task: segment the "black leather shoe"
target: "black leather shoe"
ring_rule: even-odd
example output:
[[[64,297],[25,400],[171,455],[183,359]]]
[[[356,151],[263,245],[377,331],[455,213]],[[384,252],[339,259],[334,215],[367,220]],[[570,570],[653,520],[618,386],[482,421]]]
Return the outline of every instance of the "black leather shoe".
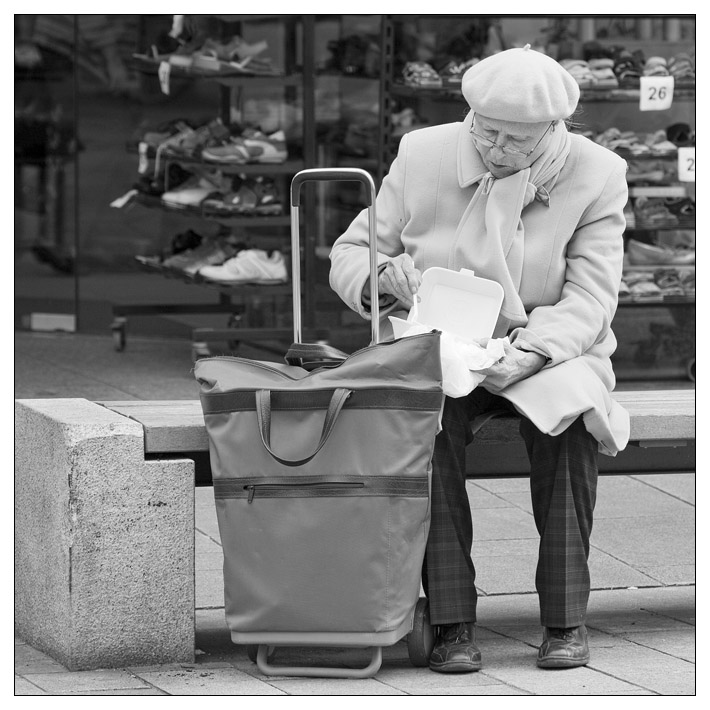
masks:
[[[430,657],[429,666],[431,670],[442,673],[464,673],[477,671],[482,668],[481,653],[475,643],[475,628],[472,624],[462,623],[441,626],[437,640]]]
[[[541,668],[551,668],[556,669],[580,667],[586,665],[590,658],[586,628],[583,624],[573,628],[544,628],[543,640],[538,653],[537,666]]]

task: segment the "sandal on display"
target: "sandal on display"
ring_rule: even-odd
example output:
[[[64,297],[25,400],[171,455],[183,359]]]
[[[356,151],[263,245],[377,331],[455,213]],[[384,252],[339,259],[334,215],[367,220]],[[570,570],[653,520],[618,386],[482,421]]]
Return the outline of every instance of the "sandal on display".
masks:
[[[645,243],[633,239],[629,239],[626,251],[627,257],[630,264],[640,266],[690,265],[695,264],[695,249],[684,246],[679,246],[674,248]]]
[[[666,136],[672,143],[678,147],[695,146],[695,135],[689,124],[683,122],[679,122],[670,125],[666,129]]]
[[[583,60],[575,59],[563,59],[560,64],[575,80],[581,89],[591,89],[596,87],[596,79],[587,62]]]
[[[665,299],[671,299],[685,298],[685,291],[682,285],[679,273],[676,269],[659,269],[654,272],[654,281],[661,290]]]
[[[677,54],[668,61],[668,68],[670,75],[674,77],[674,83],[676,87],[695,87],[695,68],[694,63],[689,54],[683,52]]]
[[[668,76],[670,73],[667,67],[667,62],[665,58],[658,56],[652,56],[647,59],[644,65],[643,72],[643,76]]]
[[[663,300],[663,295],[661,290],[656,284],[651,281],[638,281],[629,287],[630,289],[632,300],[644,302],[659,302]]]
[[[642,67],[634,56],[627,50],[622,50],[617,56],[614,63],[613,70],[616,76],[620,88],[631,88],[635,89],[640,87],[640,78],[642,74]]]
[[[405,85],[418,88],[431,88],[442,87],[443,82],[441,77],[429,63],[418,61],[406,63],[402,73]]]
[[[690,198],[664,198],[664,206],[673,214],[682,217],[695,217],[695,202]]]
[[[653,198],[644,196],[640,196],[635,200],[634,209],[638,223],[643,223],[646,227],[673,226],[678,224],[678,218],[667,209],[663,198]]]
[[[218,200],[204,202],[205,210],[221,213],[270,215],[278,215],[282,213],[283,207],[279,200],[277,191],[273,181],[260,176],[256,178],[246,178],[236,182],[236,189],[223,195]]]
[[[610,58],[595,58],[588,61],[589,69],[595,80],[595,88],[602,89],[613,89],[618,88],[619,84],[613,69],[614,61]]]
[[[469,68],[480,61],[477,57],[464,62],[459,62],[452,60],[446,63],[438,72],[442,80],[443,85],[450,85],[459,86],[461,83],[463,75]]]

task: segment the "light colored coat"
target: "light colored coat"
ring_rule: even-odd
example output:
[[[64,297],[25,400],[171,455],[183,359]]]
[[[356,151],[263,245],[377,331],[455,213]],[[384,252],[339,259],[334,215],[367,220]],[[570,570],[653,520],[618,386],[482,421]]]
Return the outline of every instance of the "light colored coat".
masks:
[[[499,319],[494,337],[510,336],[511,342],[545,355],[550,361],[539,373],[508,387],[501,393],[545,433],[558,434],[582,414],[588,430],[598,439],[601,453],[613,455],[627,445],[629,430],[628,414],[608,395],[616,385],[610,359],[617,343],[610,326],[617,306],[623,256],[624,208],[628,198],[626,163],[612,152],[579,135],[572,135],[571,151],[550,194],[549,206],[536,200],[524,208],[525,252],[519,293],[528,315],[528,323],[509,332],[507,318]],[[409,132],[402,139],[399,151],[379,191],[376,201],[379,261],[380,265],[406,251],[421,271],[434,266],[473,269],[478,276],[488,277],[477,259],[477,244],[464,234],[465,215],[482,175],[482,164],[464,123],[451,123]],[[348,306],[368,319],[370,314],[362,299],[362,290],[369,277],[367,213],[365,209],[335,243],[331,253],[330,284]],[[382,309],[383,333],[390,333],[386,316],[403,307],[399,303]]]

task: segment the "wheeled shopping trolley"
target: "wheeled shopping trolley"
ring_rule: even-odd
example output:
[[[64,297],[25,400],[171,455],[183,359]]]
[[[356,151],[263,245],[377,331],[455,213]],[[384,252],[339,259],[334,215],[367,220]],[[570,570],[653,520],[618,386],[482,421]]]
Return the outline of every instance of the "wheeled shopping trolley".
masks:
[[[435,639],[425,600],[418,596],[430,514],[431,460],[443,398],[438,333],[433,332],[381,343],[378,311],[375,185],[369,173],[358,169],[301,170],[292,180],[291,194],[294,343],[282,364],[227,356],[199,359],[195,366],[209,440],[217,516],[224,553],[225,613],[232,640],[245,646],[263,674],[276,675],[364,678],[374,675],[381,667],[383,647],[392,646],[406,636],[411,663],[426,666]],[[308,181],[357,181],[366,187],[370,238],[369,263],[373,291],[372,344],[348,356],[327,346],[302,344],[299,218],[301,186]],[[279,666],[272,662],[280,646],[372,648],[371,661],[363,668]]]

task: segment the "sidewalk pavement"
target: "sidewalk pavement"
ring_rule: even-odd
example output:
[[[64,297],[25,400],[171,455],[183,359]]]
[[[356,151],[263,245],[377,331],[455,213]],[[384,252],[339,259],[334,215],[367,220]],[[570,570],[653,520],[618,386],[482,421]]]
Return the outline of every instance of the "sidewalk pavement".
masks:
[[[588,666],[563,672],[537,670],[534,660],[541,635],[534,582],[537,542],[526,479],[481,480],[467,484],[474,518],[474,558],[478,571],[479,603],[478,640],[484,658],[482,672],[449,676],[410,666],[405,640],[384,650],[383,666],[373,679],[353,680],[264,676],[248,658],[244,648],[232,644],[224,619],[222,554],[211,488],[196,488],[196,663],[73,672],[17,638],[15,642],[15,695],[543,695],[648,695],[681,696],[695,695],[695,475],[690,473],[671,475],[607,476],[600,478],[590,559],[593,589],[588,612],[591,658]],[[125,352],[115,352],[110,336],[23,333],[15,333],[15,398],[81,397],[92,400],[197,399],[198,391],[191,372],[191,344],[186,341],[131,339]],[[275,665],[366,665],[370,654],[363,650],[278,649]],[[257,350],[243,355],[271,360],[279,358]]]

